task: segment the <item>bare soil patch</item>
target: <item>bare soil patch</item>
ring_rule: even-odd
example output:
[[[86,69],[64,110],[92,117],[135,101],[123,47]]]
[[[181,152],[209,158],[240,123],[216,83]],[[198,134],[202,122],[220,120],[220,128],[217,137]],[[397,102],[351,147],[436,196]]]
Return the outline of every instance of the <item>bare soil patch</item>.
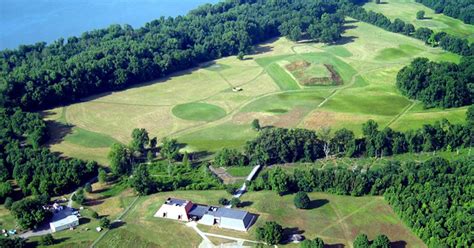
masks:
[[[324,77],[312,75],[311,67],[316,66],[307,61],[303,60],[298,60],[300,61],[295,61],[285,66],[285,67],[301,84],[306,86],[323,85],[341,85],[343,82],[341,77],[332,64],[323,64],[324,68],[329,72],[329,76],[322,76]]]

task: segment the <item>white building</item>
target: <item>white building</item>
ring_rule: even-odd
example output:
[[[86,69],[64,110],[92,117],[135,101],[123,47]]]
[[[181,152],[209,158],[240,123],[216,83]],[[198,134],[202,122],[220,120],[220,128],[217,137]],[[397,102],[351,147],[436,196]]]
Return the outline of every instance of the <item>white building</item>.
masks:
[[[193,207],[193,203],[190,201],[173,198],[168,198],[165,202],[155,214],[154,217],[159,217],[172,219],[185,221],[189,221],[189,218],[188,213],[191,209]]]
[[[53,222],[50,222],[50,227],[53,233],[54,232],[55,232],[71,228],[75,227],[79,225],[79,220],[77,216],[73,215],[70,215],[64,218]]]

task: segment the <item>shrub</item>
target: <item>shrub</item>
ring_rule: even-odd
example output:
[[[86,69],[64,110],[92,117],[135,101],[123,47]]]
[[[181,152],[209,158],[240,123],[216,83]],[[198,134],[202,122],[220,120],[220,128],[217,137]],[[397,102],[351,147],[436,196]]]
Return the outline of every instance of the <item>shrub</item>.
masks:
[[[100,219],[100,227],[109,229],[111,225],[111,223],[109,219],[105,217],[104,217]]]
[[[229,204],[229,202],[225,197],[224,199],[223,197],[219,199],[218,202],[219,204],[224,206]]]
[[[263,241],[269,245],[275,245],[281,242],[282,238],[283,230],[282,226],[277,223],[273,221],[270,221],[265,223],[262,227],[258,227],[256,231],[256,236],[259,241]]]
[[[236,207],[240,207],[241,201],[239,198],[235,197],[233,197],[230,201],[230,203],[231,205]]]
[[[47,234],[47,235],[41,237],[40,242],[41,245],[46,246],[52,245],[56,242],[55,241],[52,235],[51,234]]]
[[[310,200],[307,194],[308,193],[302,192],[297,192],[294,198],[294,203],[295,207],[301,209],[305,209],[309,208],[310,202]]]
[[[11,197],[7,197],[5,200],[5,201],[4,205],[6,209],[10,210],[13,203],[13,199]]]

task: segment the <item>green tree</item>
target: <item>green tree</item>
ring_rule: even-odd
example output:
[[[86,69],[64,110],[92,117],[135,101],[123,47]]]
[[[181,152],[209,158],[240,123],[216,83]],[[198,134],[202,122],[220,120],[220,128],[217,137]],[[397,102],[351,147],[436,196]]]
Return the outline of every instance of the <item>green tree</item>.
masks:
[[[324,242],[321,238],[317,238],[313,240],[308,239],[303,241],[300,246],[300,248],[324,248]]]
[[[101,218],[99,223],[100,227],[108,229],[111,227],[111,223],[109,219],[105,217],[104,217],[102,218]]]
[[[72,200],[81,205],[84,204],[84,203],[86,199],[84,194],[84,190],[83,188],[79,188],[72,197]]]
[[[380,235],[378,235],[373,241],[373,242],[370,247],[373,248],[390,248],[390,241],[388,237],[386,235],[382,234]]]
[[[241,201],[240,199],[236,197],[232,197],[232,199],[230,201],[230,205],[231,205],[238,208],[240,207]]]
[[[90,183],[86,183],[84,187],[84,191],[88,193],[91,193],[92,191],[92,187]]]
[[[105,169],[101,168],[99,168],[98,173],[98,179],[100,183],[106,183],[107,181],[107,171],[106,173]]]
[[[14,202],[11,208],[11,212],[20,227],[25,229],[30,228],[37,228],[40,223],[44,221],[48,217],[49,217],[51,213],[44,210],[40,201],[34,198],[24,198],[24,199]]]
[[[145,164],[139,164],[135,169],[130,180],[131,185],[139,195],[147,195],[154,192],[155,191],[154,182],[149,174],[147,165]]]
[[[305,209],[309,208],[310,204],[310,199],[306,192],[303,192],[301,191],[296,193],[294,199],[294,203],[295,207],[301,209]]]
[[[416,15],[416,19],[421,20],[425,18],[425,11],[421,10],[417,12]]]
[[[11,208],[14,202],[12,198],[10,197],[6,197],[4,204],[4,206],[6,209],[11,210]]]
[[[220,199],[219,197],[218,204],[225,206],[229,204],[229,200],[228,200],[225,198],[221,197]]]
[[[267,221],[262,227],[258,227],[256,231],[256,236],[259,241],[262,241],[269,245],[275,245],[281,242],[283,235],[283,227],[276,222],[272,221]]]
[[[51,234],[47,234],[43,236],[42,236],[40,240],[40,244],[44,246],[49,246],[54,244],[55,242],[55,240]]]
[[[256,130],[254,131],[259,131],[261,128],[260,124],[258,119],[254,119],[251,124],[252,129]]]
[[[237,57],[239,60],[243,60],[245,55],[243,52],[239,52],[237,56]]]
[[[117,143],[113,144],[108,155],[108,156],[112,170],[115,175],[120,176],[130,174],[132,166],[132,162],[130,150],[124,145]]]
[[[91,217],[95,219],[98,219],[99,218],[99,214],[97,212],[93,211],[92,212]]]
[[[187,151],[185,151],[183,155],[182,162],[183,166],[188,167],[192,166],[191,165],[190,161],[189,160],[189,156]]]
[[[147,144],[149,144],[150,139],[149,138],[148,133],[145,128],[138,129],[140,128],[135,128],[132,132],[132,140],[130,144],[131,148],[135,151],[140,151],[138,152],[143,153]]]
[[[154,158],[153,152],[152,151],[148,151],[147,154],[147,160],[148,162],[152,162]]]
[[[0,204],[4,202],[6,198],[7,197],[12,194],[13,190],[12,186],[11,186],[10,182],[3,182],[1,183],[0,184]]]
[[[164,138],[163,140],[163,144],[161,149],[161,153],[163,157],[167,159],[169,162],[170,163],[174,160],[178,159],[179,155],[179,145],[176,139],[172,139]]]
[[[370,246],[370,242],[366,234],[361,234],[357,235],[353,243],[354,248],[369,248]]]
[[[376,5],[377,4],[381,4],[381,0],[375,0]]]
[[[277,168],[270,171],[269,176],[269,181],[271,185],[273,190],[277,191],[280,195],[288,191],[290,182],[289,177],[280,167],[277,167]]]

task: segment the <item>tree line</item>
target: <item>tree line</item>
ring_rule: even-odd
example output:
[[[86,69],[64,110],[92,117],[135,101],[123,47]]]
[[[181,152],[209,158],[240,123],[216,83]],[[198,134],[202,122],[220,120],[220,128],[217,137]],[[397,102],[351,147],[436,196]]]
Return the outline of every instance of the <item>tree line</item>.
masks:
[[[97,164],[94,162],[87,162],[76,159],[64,159],[50,152],[48,149],[41,146],[46,140],[48,136],[45,123],[39,114],[24,112],[19,109],[10,109],[0,108],[0,178],[2,182],[0,186],[0,200],[2,201],[13,191],[7,192],[1,189],[10,188],[7,184],[11,184],[6,180],[14,179],[22,191],[24,195],[39,195],[43,194],[58,195],[69,191],[82,184],[95,175],[97,170]]]
[[[292,173],[279,167],[264,172],[254,181],[250,183],[249,190],[273,190],[281,194],[302,191],[306,192],[317,191],[356,196],[369,195],[384,195],[385,198],[407,225],[430,247],[472,247],[472,238],[469,231],[473,224],[473,219],[469,203],[474,196],[469,187],[473,184],[474,173],[472,169],[474,156],[454,161],[450,161],[440,158],[433,158],[427,161],[419,163],[411,161],[402,164],[390,161],[379,169],[368,169],[354,168],[350,170],[346,168],[331,167],[326,169],[313,168],[309,169],[295,169]]]
[[[372,11],[366,11],[363,7],[355,5],[345,5],[344,12],[351,17],[374,25],[391,32],[399,33],[419,39],[432,46],[439,46],[445,50],[454,53],[464,56],[474,55],[474,45],[471,45],[467,39],[460,38],[446,33],[447,32],[440,32],[436,33],[432,30],[428,28],[422,27],[415,29],[414,25],[405,22],[398,18],[396,18],[393,22],[383,14]]]
[[[131,85],[155,79],[174,72],[195,66],[199,63],[230,55],[250,53],[252,45],[280,35],[286,36],[293,40],[303,39],[307,32],[311,39],[326,42],[332,42],[340,37],[344,17],[338,12],[340,3],[335,0],[323,0],[307,1],[303,0],[283,1],[243,0],[238,1],[228,0],[213,5],[208,4],[191,11],[188,15],[171,18],[162,17],[148,23],[143,27],[134,30],[130,25],[113,25],[105,29],[100,29],[83,33],[80,37],[61,38],[48,45],[43,41],[32,45],[22,45],[14,50],[4,50],[0,52],[0,106],[20,107],[25,110],[34,110],[77,101],[81,98],[106,91],[121,89]]]
[[[474,24],[474,3],[470,0],[441,0],[443,1],[435,0],[416,0],[416,2],[420,3],[432,9],[437,13],[442,13],[448,16],[459,19],[468,24]]]
[[[474,56],[462,57],[459,64],[444,62],[439,63],[430,61],[425,58],[418,58],[412,61],[410,65],[406,66],[398,72],[397,77],[396,85],[405,96],[422,101],[426,107],[439,107],[444,108],[459,107],[472,104],[474,97]]]
[[[406,153],[430,152],[442,150],[450,151],[463,147],[471,147],[474,143],[474,104],[468,108],[466,115],[467,124],[452,124],[446,119],[430,124],[426,124],[421,128],[404,132],[395,131],[388,127],[381,130],[375,121],[370,120],[362,125],[363,137],[357,138],[352,131],[344,128],[331,133],[330,129],[323,129],[318,132],[304,129],[265,128],[261,130],[256,138],[248,142],[243,153],[230,149],[223,149],[217,153],[214,162],[217,166],[226,166],[252,164],[270,165],[282,163],[311,162],[321,158],[332,156],[343,157],[380,157]]]

